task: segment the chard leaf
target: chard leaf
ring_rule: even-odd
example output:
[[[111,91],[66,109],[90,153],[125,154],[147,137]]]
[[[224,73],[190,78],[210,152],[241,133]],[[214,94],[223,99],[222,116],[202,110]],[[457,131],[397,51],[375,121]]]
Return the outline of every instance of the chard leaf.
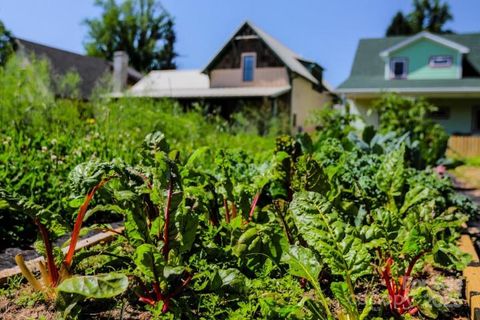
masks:
[[[93,276],[75,276],[62,281],[60,285],[56,288],[61,292],[77,294],[89,298],[95,298],[97,299],[114,297],[124,292],[128,286],[128,279],[126,275],[118,273],[108,273],[110,274],[105,274]]]
[[[390,200],[390,204],[393,206],[395,205],[394,198],[401,195],[405,181],[405,165],[404,161],[405,151],[405,146],[403,145],[397,149],[386,155],[376,175],[376,182],[379,189],[385,193]]]
[[[281,260],[289,265],[289,273],[292,275],[309,280],[311,282],[318,282],[318,278],[322,267],[312,250],[308,248],[294,245],[289,247],[289,251],[284,254]]]
[[[334,296],[350,317],[356,318],[357,307],[356,306],[349,291],[347,284],[344,282],[332,282],[330,287]]]
[[[433,249],[433,255],[435,263],[447,269],[454,269],[460,271],[464,269],[468,264],[471,260],[471,255],[466,253],[462,252],[458,246],[452,243],[448,243],[443,240],[439,240],[435,245]]]
[[[345,224],[331,204],[320,194],[312,192],[301,192],[295,194],[293,200],[290,205],[290,209],[299,232],[304,235],[304,239],[310,247],[318,251],[331,270],[333,274],[349,277],[354,281],[360,277],[369,274],[371,270],[370,262],[371,258],[369,253],[366,247],[357,235],[354,228]]]
[[[158,281],[163,274],[164,262],[163,257],[160,252],[157,248],[150,244],[141,244],[136,250],[134,256],[134,261],[136,265],[138,270],[147,278],[151,281]]]
[[[402,214],[403,214],[412,207],[430,199],[434,198],[433,190],[422,185],[417,185],[411,189],[406,193],[404,202],[402,206],[399,211],[401,215]]]
[[[176,267],[166,265],[163,270],[163,275],[166,279],[172,276],[177,276],[181,275],[185,271],[185,267],[181,266],[174,266]]]
[[[135,207],[130,210],[125,210],[125,231],[127,236],[129,240],[132,245],[137,246],[150,241],[149,231],[148,229],[147,222],[143,213],[140,208]]]
[[[448,311],[448,309],[442,301],[441,296],[428,287],[419,287],[412,289],[410,295],[413,299],[414,305],[418,307],[419,311],[424,315],[430,318],[436,319],[439,315]]]
[[[218,270],[218,274],[221,280],[222,285],[220,286],[224,289],[229,289],[235,292],[246,292],[247,290],[246,283],[247,279],[238,269],[230,268],[228,269],[222,269]]]

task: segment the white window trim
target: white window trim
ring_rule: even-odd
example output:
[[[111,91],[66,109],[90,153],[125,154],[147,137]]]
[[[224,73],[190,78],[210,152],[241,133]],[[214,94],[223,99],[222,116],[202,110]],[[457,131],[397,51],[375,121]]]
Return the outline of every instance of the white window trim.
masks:
[[[254,82],[255,78],[255,71],[257,63],[257,53],[255,52],[243,52],[241,55],[241,63],[240,67],[241,71],[242,82]],[[251,81],[245,81],[244,78],[244,57],[247,56],[253,56],[254,62],[253,72],[253,76]]]
[[[443,68],[451,68],[454,64],[454,60],[452,55],[432,55],[429,57],[429,61],[428,63],[429,67],[437,69],[438,68],[442,69]],[[450,64],[448,65],[438,65],[432,64],[432,60],[437,57],[442,57],[449,58],[450,60]]]
[[[408,78],[408,58],[398,57],[394,57],[396,58],[391,58],[389,61],[388,68],[389,66],[389,79],[393,80],[406,79]],[[394,70],[394,64],[397,62],[403,62],[404,64],[404,72],[400,78],[395,77]]]
[[[463,72],[463,55],[459,52],[458,51],[457,58],[457,65],[456,63],[457,71],[457,78],[460,79],[462,78]]]

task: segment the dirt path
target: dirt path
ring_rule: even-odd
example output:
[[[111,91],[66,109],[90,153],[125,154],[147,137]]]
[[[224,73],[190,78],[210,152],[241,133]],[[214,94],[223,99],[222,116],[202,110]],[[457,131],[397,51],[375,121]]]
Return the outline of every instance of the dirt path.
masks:
[[[454,170],[450,175],[451,178],[456,190],[460,193],[468,197],[480,208],[480,168],[467,166],[463,166],[459,168]],[[480,214],[477,218],[472,220],[468,222],[468,231],[474,240],[477,251],[480,252]]]

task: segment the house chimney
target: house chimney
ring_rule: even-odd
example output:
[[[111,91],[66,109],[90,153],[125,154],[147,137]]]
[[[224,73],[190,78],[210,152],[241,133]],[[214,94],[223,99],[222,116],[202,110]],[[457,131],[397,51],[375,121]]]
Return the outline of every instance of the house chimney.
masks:
[[[129,59],[127,53],[124,51],[114,51],[113,68],[113,88],[114,92],[121,92],[125,89],[127,84],[128,62]]]

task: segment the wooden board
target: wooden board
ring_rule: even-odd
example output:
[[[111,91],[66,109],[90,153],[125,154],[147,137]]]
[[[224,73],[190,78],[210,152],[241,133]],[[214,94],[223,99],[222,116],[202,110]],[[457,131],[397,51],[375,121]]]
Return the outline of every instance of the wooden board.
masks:
[[[117,228],[112,231],[96,234],[90,237],[78,241],[75,251],[95,245],[102,242],[108,242],[112,240],[118,233],[122,233],[124,229],[123,225],[122,227]],[[0,284],[7,282],[8,278],[17,275],[21,273],[19,266],[7,269],[0,271]],[[33,272],[39,271],[38,268],[38,262],[45,260],[42,256],[34,259],[27,261],[26,262],[27,267]],[[65,254],[69,248],[69,246],[61,250]]]

